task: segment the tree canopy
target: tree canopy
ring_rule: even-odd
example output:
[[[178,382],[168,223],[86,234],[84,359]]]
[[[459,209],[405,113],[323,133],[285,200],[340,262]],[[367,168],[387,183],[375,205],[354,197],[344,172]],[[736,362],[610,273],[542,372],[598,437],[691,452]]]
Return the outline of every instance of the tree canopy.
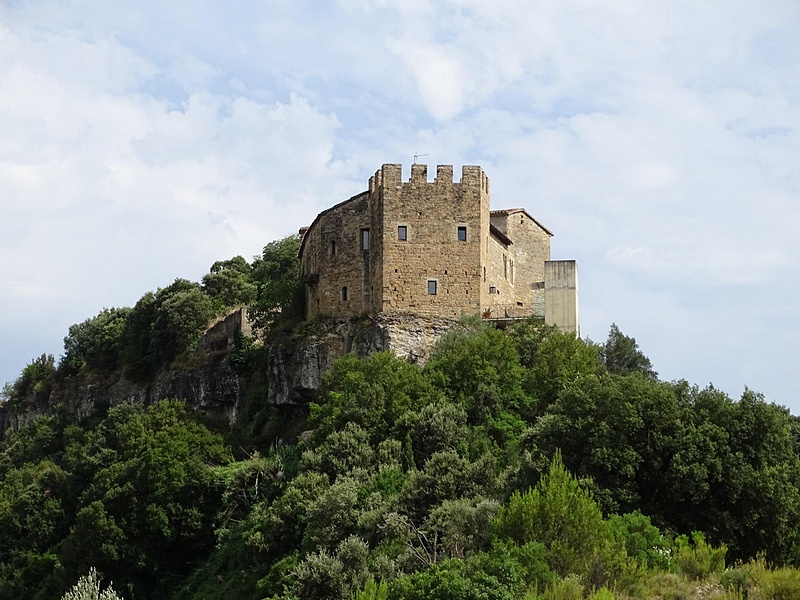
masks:
[[[204,420],[176,400],[146,406],[121,403],[82,421],[64,408],[25,424],[0,443],[0,599],[65,597],[314,599],[521,598],[691,598],[704,585],[732,597],[789,598],[800,588],[800,433],[800,420],[748,389],[736,401],[715,388],[661,381],[636,342],[612,324],[607,341],[599,346],[530,319],[500,330],[469,320],[440,339],[424,367],[381,351],[363,359],[351,353],[338,359],[309,403],[291,407],[263,405],[269,376],[258,344],[241,342],[227,358],[250,377],[246,398],[233,425]],[[250,265],[241,256],[215,263],[200,284],[183,279],[143,296],[133,308],[109,309],[69,329],[61,362],[46,354],[32,361],[2,395],[9,408],[24,407],[25,398],[46,405],[52,390],[69,381],[125,374],[143,381],[191,355],[202,329],[229,308],[247,303],[265,340],[282,336],[303,319],[303,287],[296,260],[298,238],[294,236],[270,244]],[[100,580],[114,581],[113,590],[101,590]]]

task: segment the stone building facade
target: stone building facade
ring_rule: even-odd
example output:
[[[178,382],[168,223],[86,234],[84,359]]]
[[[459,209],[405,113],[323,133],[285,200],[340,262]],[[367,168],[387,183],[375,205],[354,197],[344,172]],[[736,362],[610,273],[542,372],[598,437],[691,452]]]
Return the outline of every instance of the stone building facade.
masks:
[[[545,263],[550,260],[550,238],[553,234],[522,208],[490,211],[489,179],[479,166],[463,166],[460,181],[454,181],[452,166],[438,165],[434,181],[428,182],[427,165],[413,164],[409,181],[402,181],[402,165],[385,163],[370,179],[367,190],[320,213],[311,225],[303,231],[300,253],[301,269],[308,282],[307,305],[308,316],[323,315],[338,317],[384,313],[405,313],[452,318],[475,314],[496,317],[544,316]]]

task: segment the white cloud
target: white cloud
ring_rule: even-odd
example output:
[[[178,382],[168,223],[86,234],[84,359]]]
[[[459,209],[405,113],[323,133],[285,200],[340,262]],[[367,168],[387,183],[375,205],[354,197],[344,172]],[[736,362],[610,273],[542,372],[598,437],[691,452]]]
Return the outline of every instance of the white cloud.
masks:
[[[491,179],[494,206],[525,206],[555,233],[554,256],[580,260],[583,332],[602,340],[612,320],[642,343],[662,374],[714,381],[735,395],[745,382],[799,408],[797,380],[769,368],[793,353],[792,338],[784,332],[799,320],[794,304],[800,249],[800,180],[797,171],[800,83],[799,4],[787,0],[716,7],[697,2],[579,2],[347,0],[320,6],[289,2],[211,6],[181,3],[90,4],[43,1],[0,4],[0,224],[0,273],[8,284],[0,295],[2,346],[17,346],[30,354],[3,358],[8,380],[33,356],[18,336],[18,311],[36,310],[43,351],[58,352],[67,326],[111,305],[131,304],[142,294],[179,276],[198,279],[214,260],[258,253],[264,244],[309,222],[320,210],[365,188],[368,177],[384,162],[410,163],[415,153],[426,153],[429,164],[482,164]],[[760,356],[741,348],[740,336],[748,337]]]

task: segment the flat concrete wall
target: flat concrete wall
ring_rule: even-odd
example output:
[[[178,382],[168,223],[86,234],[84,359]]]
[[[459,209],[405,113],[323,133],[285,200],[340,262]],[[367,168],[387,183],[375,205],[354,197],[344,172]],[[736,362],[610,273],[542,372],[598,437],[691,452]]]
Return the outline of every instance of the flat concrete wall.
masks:
[[[578,306],[578,279],[577,264],[575,260],[545,261],[545,323],[555,325],[562,331],[574,333],[580,337]]]

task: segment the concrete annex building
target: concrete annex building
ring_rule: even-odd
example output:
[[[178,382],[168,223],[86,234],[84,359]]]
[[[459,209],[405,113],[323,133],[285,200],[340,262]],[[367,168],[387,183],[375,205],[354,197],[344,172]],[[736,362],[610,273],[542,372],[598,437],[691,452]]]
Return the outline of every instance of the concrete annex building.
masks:
[[[410,181],[402,181],[402,166],[397,164],[384,164],[369,181],[369,189],[320,213],[309,227],[301,231],[300,265],[308,284],[307,307],[309,316],[321,314],[337,317],[391,312],[452,318],[475,314],[494,319],[515,318],[537,315],[565,330],[579,334],[576,261],[550,261],[550,238],[553,234],[523,208],[490,211],[489,179],[479,166],[463,166],[460,182],[453,182],[453,166],[437,165],[435,181],[428,182],[426,165],[412,164]]]

